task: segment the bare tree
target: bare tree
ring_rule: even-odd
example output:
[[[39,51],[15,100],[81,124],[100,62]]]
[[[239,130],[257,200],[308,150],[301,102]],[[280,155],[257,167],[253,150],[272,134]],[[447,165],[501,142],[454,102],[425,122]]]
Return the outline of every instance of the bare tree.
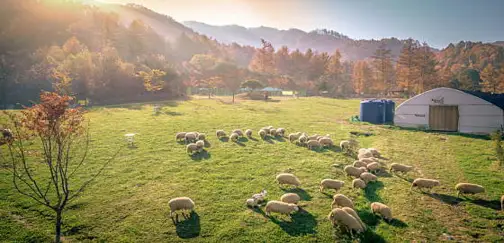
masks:
[[[10,119],[13,136],[3,139],[7,144],[7,151],[0,151],[1,158],[5,161],[11,162],[11,168],[13,184],[18,192],[53,210],[56,214],[55,227],[55,242],[60,242],[61,234],[62,214],[66,206],[82,192],[106,167],[115,157],[119,153],[120,149],[107,161],[99,166],[95,174],[86,179],[82,184],[77,182],[78,170],[82,169],[87,157],[89,144],[89,132],[84,123],[84,112],[79,108],[70,108],[71,97],[59,95],[55,93],[43,92],[41,96],[41,103],[25,109],[18,113],[5,112]],[[37,162],[42,159],[43,163]]]

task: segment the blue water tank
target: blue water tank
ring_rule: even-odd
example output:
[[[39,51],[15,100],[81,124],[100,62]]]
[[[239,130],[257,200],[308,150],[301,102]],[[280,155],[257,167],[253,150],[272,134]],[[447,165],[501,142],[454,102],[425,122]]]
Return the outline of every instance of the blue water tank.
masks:
[[[385,104],[383,100],[365,100],[360,102],[360,114],[359,119],[364,122],[367,122],[375,124],[383,124],[385,121]]]
[[[391,100],[384,100],[385,108],[385,123],[389,123],[392,124],[394,120],[395,108],[395,102]]]

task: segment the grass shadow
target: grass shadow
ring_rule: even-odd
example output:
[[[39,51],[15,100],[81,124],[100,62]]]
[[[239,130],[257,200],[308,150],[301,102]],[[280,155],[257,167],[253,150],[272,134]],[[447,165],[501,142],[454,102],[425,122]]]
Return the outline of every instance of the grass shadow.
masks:
[[[207,160],[205,159],[209,159],[211,158],[211,154],[207,151],[205,150],[201,151],[203,152],[195,153],[190,156],[192,160],[197,161],[203,160],[203,159]]]
[[[490,201],[482,199],[472,199],[468,198],[467,202],[468,201],[471,203],[484,207],[496,210],[501,210],[501,205],[499,200],[490,200]]]
[[[227,137],[222,137],[218,139],[222,142],[228,142],[229,140],[229,138]]]
[[[179,140],[178,139],[177,144],[182,145],[186,145],[185,141],[181,140]]]
[[[378,225],[379,221],[379,218],[374,215],[371,211],[369,207],[366,207],[366,210],[363,210],[357,211],[357,213],[363,222],[368,226],[374,226]]]
[[[333,199],[334,194],[332,194],[328,193],[324,191],[322,192],[321,193],[331,199]]]
[[[413,179],[408,177],[404,177],[406,176],[406,174],[396,173],[392,173],[397,177],[409,183],[411,183],[415,180]]]
[[[461,201],[462,203],[463,199],[453,196],[444,194],[432,193],[421,192],[421,193],[439,201],[450,205],[458,205]]]
[[[361,234],[359,236],[360,241],[363,242],[381,243],[385,243],[386,242],[384,238],[383,237],[372,230],[368,228],[368,229]]]
[[[307,201],[311,201],[312,197],[310,194],[303,189],[299,188],[292,188],[290,189],[282,188],[283,191],[287,193],[295,193],[299,195],[301,199],[302,200]]]
[[[242,147],[245,147],[246,145],[238,140],[237,140],[235,141],[234,142],[234,143]]]
[[[491,140],[490,136],[486,135],[474,134],[468,134],[456,132],[446,132],[438,131],[424,130],[415,128],[411,128],[395,126],[389,126],[388,128],[392,130],[404,130],[413,132],[417,132],[435,134],[439,135],[456,136],[467,138],[477,139],[484,140]]]
[[[271,99],[269,99],[265,102],[277,103],[281,102],[281,100]]]
[[[310,213],[300,208],[299,211],[291,215],[291,221],[287,221],[279,220],[274,217],[270,217],[270,220],[274,223],[280,226],[281,229],[291,236],[300,236],[310,234],[314,234],[318,232],[315,229],[317,225],[317,221],[315,217]]]
[[[248,142],[249,140],[249,139],[245,137],[241,137],[237,140],[242,143],[244,142]]]
[[[322,150],[327,151],[338,152],[342,152],[342,149],[338,146],[329,146],[331,147],[326,147]]]
[[[176,232],[179,238],[186,239],[193,238],[199,236],[201,229],[200,220],[199,215],[195,212],[193,211],[188,218],[175,224],[176,228]]]
[[[392,177],[392,174],[387,171],[387,170],[383,168],[379,170],[375,175],[381,177]]]
[[[66,210],[76,210],[84,208],[88,203],[84,202],[82,202],[78,203],[72,204],[66,207]]]
[[[388,224],[395,227],[400,228],[404,228],[408,227],[408,224],[407,224],[403,221],[399,219],[394,218],[394,220],[393,218],[390,222],[384,221]]]
[[[382,201],[380,196],[376,192],[384,187],[384,184],[380,181],[377,181],[368,183],[365,189],[365,197],[371,202],[380,202]]]

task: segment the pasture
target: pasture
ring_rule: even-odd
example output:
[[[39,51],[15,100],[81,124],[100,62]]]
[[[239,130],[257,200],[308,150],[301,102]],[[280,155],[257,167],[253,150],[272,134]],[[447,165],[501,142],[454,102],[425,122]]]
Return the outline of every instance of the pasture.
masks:
[[[353,199],[358,213],[369,229],[358,238],[365,242],[433,242],[445,240],[451,237],[457,241],[504,242],[504,212],[500,212],[499,198],[504,192],[504,170],[498,167],[491,141],[485,138],[458,134],[442,134],[349,122],[350,116],[358,114],[359,101],[318,98],[301,98],[274,102],[244,101],[232,104],[215,99],[198,99],[176,102],[162,102],[163,107],[160,114],[154,116],[151,104],[136,104],[93,108],[87,115],[90,121],[91,146],[87,169],[107,159],[120,147],[124,147],[118,156],[97,179],[64,213],[64,239],[69,242],[91,241],[114,242],[318,242],[350,241],[349,236],[333,228],[327,216],[330,211],[333,191],[318,192],[320,180],[327,178],[343,180],[347,183],[340,192]],[[368,133],[372,136],[357,136],[360,146],[377,148],[386,159],[385,164],[396,162],[415,166],[416,170],[403,177],[384,173],[364,190],[351,189],[351,179],[346,177],[342,168],[356,160],[344,155],[337,147],[316,152],[281,139],[261,140],[257,134],[258,129],[268,125],[287,128],[287,133],[302,131],[312,134],[330,134],[335,142],[351,138],[350,131]],[[3,168],[0,172],[0,242],[27,241],[36,242],[52,240],[53,226],[53,213],[14,191],[10,174]],[[253,210],[245,207],[245,200],[263,189],[268,191],[267,200],[278,200],[287,189],[279,187],[274,178],[280,172],[294,173],[301,181],[301,189],[293,190],[301,196],[301,211],[290,217],[274,213],[272,218],[265,217],[263,210]],[[206,133],[210,146],[202,155],[188,156],[184,146],[175,141],[175,133],[181,131],[195,131]],[[168,200],[179,196],[188,196],[196,202],[196,213],[175,226],[169,216]],[[239,143],[220,141],[214,136],[217,129],[228,131],[238,128],[254,130],[254,139],[241,139]],[[458,199],[454,187],[457,182],[469,182],[484,185],[487,193]],[[419,177],[438,179],[442,183],[428,194],[410,190],[410,181]],[[391,207],[395,220],[388,224],[370,213],[369,203],[382,202]],[[138,133],[135,138],[136,148],[126,148],[125,133]],[[94,171],[90,170],[82,172],[82,179]]]

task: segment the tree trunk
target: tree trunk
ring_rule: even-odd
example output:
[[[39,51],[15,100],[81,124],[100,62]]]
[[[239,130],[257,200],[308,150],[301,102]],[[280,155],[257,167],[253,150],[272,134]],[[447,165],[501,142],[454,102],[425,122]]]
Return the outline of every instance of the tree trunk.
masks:
[[[235,101],[235,94],[233,91],[232,96],[232,103],[236,102]]]
[[[56,210],[56,224],[55,241],[56,243],[60,243],[61,241],[60,236],[61,238],[61,232],[62,214],[62,210],[58,210],[60,209]]]

